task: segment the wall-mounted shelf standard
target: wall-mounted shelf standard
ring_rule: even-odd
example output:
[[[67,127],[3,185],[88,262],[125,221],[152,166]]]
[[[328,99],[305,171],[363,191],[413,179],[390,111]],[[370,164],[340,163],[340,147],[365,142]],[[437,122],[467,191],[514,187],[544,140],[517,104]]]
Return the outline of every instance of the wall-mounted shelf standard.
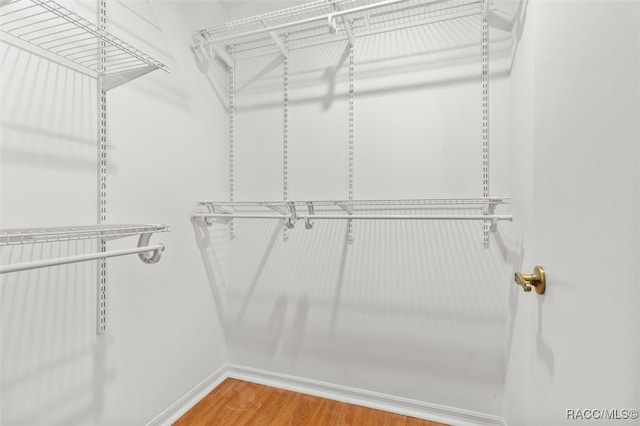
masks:
[[[315,220],[439,220],[488,221],[491,225],[490,230],[495,232],[498,221],[512,221],[512,214],[497,214],[496,209],[499,205],[508,204],[509,198],[496,197],[492,198],[422,199],[387,200],[347,200],[325,201],[261,201],[227,202],[204,201],[197,203],[193,217],[202,219],[207,225],[211,225],[217,220],[228,221],[232,219],[282,219],[287,229],[293,229],[298,220],[303,220],[307,229],[312,229]]]
[[[280,51],[286,56],[290,50],[308,47],[325,43],[347,40],[353,45],[356,38],[396,30],[405,29],[430,23],[481,14],[485,3],[481,0],[318,0],[313,2],[230,22],[196,31],[194,35],[194,47],[210,47],[213,54],[217,55],[231,66],[230,58],[227,53],[226,46],[235,54],[255,52],[262,54],[269,49]],[[285,33],[287,38],[286,46],[282,41]]]
[[[155,59],[83,18],[52,0],[8,0],[0,4],[0,32],[23,45],[30,45],[43,50],[73,64],[82,71],[93,76],[102,76],[104,90],[111,89],[157,69],[161,69],[168,72],[168,67]]]
[[[74,226],[39,228],[12,229],[0,230],[0,246],[11,246],[27,244],[61,242],[91,239],[110,240],[132,236],[139,234],[138,247],[130,249],[124,249],[56,258],[5,265],[0,265],[0,274],[52,266],[133,254],[137,254],[144,263],[152,264],[158,262],[165,248],[164,244],[148,245],[152,233],[169,231],[169,225],[145,225],[112,225]]]

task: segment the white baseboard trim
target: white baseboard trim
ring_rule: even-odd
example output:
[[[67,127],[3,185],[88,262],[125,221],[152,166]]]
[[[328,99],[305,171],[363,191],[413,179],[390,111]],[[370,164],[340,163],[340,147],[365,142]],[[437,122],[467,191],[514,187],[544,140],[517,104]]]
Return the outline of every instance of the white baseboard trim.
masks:
[[[505,426],[506,422],[503,417],[408,399],[314,380],[271,372],[233,364],[227,364],[225,373],[228,377],[325,398],[408,416],[442,423],[454,426]]]
[[[145,425],[147,426],[170,426],[175,422],[227,378],[227,365],[225,364],[210,375],[157,416]]]
[[[147,426],[169,426],[183,415],[227,378],[232,378],[315,396],[412,417],[438,422],[454,426],[507,426],[503,417],[420,401],[323,382],[305,378],[287,375],[233,364],[225,364],[148,423]]]

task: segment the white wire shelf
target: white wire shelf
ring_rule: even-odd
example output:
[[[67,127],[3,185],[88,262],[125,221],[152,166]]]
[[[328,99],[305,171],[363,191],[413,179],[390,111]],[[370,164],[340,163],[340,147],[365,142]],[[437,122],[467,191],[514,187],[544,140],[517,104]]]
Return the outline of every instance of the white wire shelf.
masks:
[[[193,217],[204,219],[209,226],[218,219],[228,220],[233,219],[283,219],[288,228],[293,228],[298,219],[305,220],[305,225],[309,230],[312,226],[311,220],[454,220],[491,221],[494,232],[498,221],[512,221],[512,214],[495,214],[496,207],[510,202],[508,198],[502,197],[493,198],[425,199],[379,200],[298,201],[250,201],[230,202],[198,201]]]
[[[287,206],[294,204],[301,206],[306,206],[309,202],[316,206],[332,207],[351,206],[366,206],[373,209],[380,207],[397,207],[412,206],[416,207],[425,206],[454,206],[458,205],[477,206],[505,204],[510,204],[510,199],[506,197],[491,197],[489,198],[441,198],[419,199],[374,200],[346,200],[298,201],[200,201],[196,205],[207,207],[211,206],[244,208],[242,207],[256,207]]]
[[[111,240],[130,236],[147,234],[170,231],[169,225],[141,224],[125,224],[123,225],[103,225],[81,226],[73,226],[38,228],[4,229],[0,230],[0,246],[57,242],[90,239],[100,239]]]
[[[72,63],[88,74],[96,76],[101,75],[105,78],[105,91],[152,71],[158,69],[168,72],[167,66],[122,40],[107,32],[52,0],[5,0],[0,3],[0,32],[27,45],[31,45]]]
[[[130,236],[139,235],[138,245],[134,248],[113,250],[109,251],[103,250],[98,252],[40,260],[0,265],[0,274],[23,271],[47,267],[135,254],[139,256],[140,260],[147,264],[153,264],[159,261],[165,248],[164,244],[149,245],[149,241],[152,233],[169,231],[169,225],[110,225],[72,226],[45,228],[32,228],[0,230],[0,246],[10,246],[27,244],[61,242],[78,240],[95,239],[111,240]]]
[[[306,4],[230,22],[196,31],[194,37],[195,45],[228,47],[236,54],[258,50],[262,52],[269,49],[281,50],[286,56],[287,51],[340,40],[349,40],[352,44],[356,38],[395,30],[404,29],[425,24],[481,14],[483,10],[483,0],[318,0]],[[226,49],[217,48],[216,53],[224,59]],[[285,48],[282,43],[283,34],[287,34],[287,44]]]

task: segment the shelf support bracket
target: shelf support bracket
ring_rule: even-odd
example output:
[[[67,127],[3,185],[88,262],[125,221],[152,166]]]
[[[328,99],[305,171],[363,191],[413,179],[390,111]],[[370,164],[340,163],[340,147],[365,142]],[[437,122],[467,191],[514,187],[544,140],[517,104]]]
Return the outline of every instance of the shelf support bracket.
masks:
[[[351,205],[347,205],[339,203],[337,205],[350,215],[352,215],[354,211],[353,212],[353,208]]]
[[[143,68],[138,69],[103,75],[103,90],[108,91],[129,82],[153,71],[157,69],[155,66],[148,66]]]
[[[342,21],[345,28],[346,33],[349,40],[350,45],[353,46],[355,45],[355,39],[353,34],[352,27],[351,25],[352,21],[350,21],[344,16],[341,17]]]
[[[269,31],[269,35],[281,52],[284,57],[288,59],[289,53],[289,51],[287,47],[283,41],[280,36],[279,36],[273,31]],[[261,21],[265,28],[268,28],[268,25],[265,20],[261,20]]]
[[[284,57],[288,57],[289,56],[289,52],[283,41],[281,39],[275,32],[270,32],[269,34],[272,39],[279,49]]]
[[[365,28],[367,31],[371,29],[371,24],[369,15],[368,13],[363,15],[364,23]]]
[[[224,208],[219,206],[215,208],[220,212],[218,213],[231,215],[235,212],[232,210]]]
[[[354,239],[353,236],[353,219],[348,219],[348,231],[347,240],[349,244],[352,244]],[[354,212],[353,206],[340,203],[336,204],[345,211],[348,215],[348,216],[352,216]]]
[[[207,33],[202,33],[198,39],[197,35],[193,37],[193,48],[196,52],[200,52],[201,57],[209,60],[212,64],[216,57],[220,58],[229,68],[233,68],[234,61],[231,55],[223,48],[210,42],[210,38]]]
[[[284,215],[288,215],[290,213],[289,209],[281,207],[281,206],[267,204],[266,207],[267,207],[275,211]]]
[[[214,57],[216,56],[220,58],[229,68],[232,68],[233,66],[234,61],[232,57],[225,50],[220,48],[219,46],[213,45],[212,44],[212,48],[214,53]]]

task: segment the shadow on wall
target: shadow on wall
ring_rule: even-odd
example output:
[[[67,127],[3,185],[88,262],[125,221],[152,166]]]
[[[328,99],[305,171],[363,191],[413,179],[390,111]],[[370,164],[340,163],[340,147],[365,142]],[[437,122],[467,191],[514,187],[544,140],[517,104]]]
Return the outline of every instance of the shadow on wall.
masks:
[[[515,273],[524,270],[523,260],[525,256],[524,241],[524,235],[520,234],[510,240],[502,231],[495,234],[495,239],[503,258],[506,262],[510,270],[509,275],[511,278],[509,282],[507,301],[507,325],[506,348],[506,359],[510,359],[515,328],[515,319],[517,318],[519,298],[523,296],[521,288],[514,284],[513,277]],[[537,308],[536,353],[542,365],[547,369],[547,373],[553,378],[555,369],[555,359],[552,346],[544,340],[543,325],[543,311],[546,298],[542,297],[537,297]]]
[[[472,16],[393,32],[358,38],[354,49],[356,72],[358,81],[372,80],[410,73],[433,73],[420,84],[404,84],[402,79],[390,79],[388,87],[382,87],[378,84],[370,89],[361,84],[357,91],[357,97],[375,96],[386,93],[408,91],[438,86],[454,85],[479,79],[480,69],[477,65],[480,54],[480,22],[478,17]],[[323,110],[329,109],[335,100],[348,98],[348,93],[335,89],[347,80],[349,45],[345,40],[323,45],[291,50],[289,56],[290,89],[317,88],[319,81],[324,86],[323,95],[297,96],[289,101],[291,106],[320,102]],[[282,64],[285,58],[280,54],[267,54],[255,55],[240,52],[236,56],[236,94],[257,95],[282,90]],[[228,90],[224,76],[229,68],[217,58],[211,63],[197,49],[192,51],[194,59],[200,70],[206,77],[221,103],[228,108]],[[491,60],[510,57],[512,37],[502,15],[493,15],[490,21],[493,28],[491,35]],[[237,107],[238,112],[282,106],[281,101],[250,102]],[[491,70],[492,76],[499,77],[507,74],[506,69]],[[466,69],[463,73],[441,72],[452,68]],[[253,61],[262,62],[258,68],[246,64]],[[244,67],[251,70],[248,74],[243,72]]]
[[[5,166],[22,166],[76,171],[84,175],[96,173],[96,124],[97,116],[95,79],[68,68],[37,55],[6,44],[0,67],[3,89],[1,129],[2,137],[2,161]]]
[[[287,242],[283,242],[281,221],[266,220],[244,221],[236,219],[237,236],[230,242],[227,224],[215,224],[209,229],[199,221],[194,222],[196,238],[225,329],[233,362],[265,366],[258,358],[265,357],[276,365],[284,360],[294,372],[297,361],[323,359],[340,364],[341,368],[374,371],[378,368],[389,368],[431,379],[451,377],[470,382],[481,382],[496,374],[500,376],[504,332],[503,295],[504,270],[499,249],[485,250],[481,244],[481,224],[453,222],[355,222],[355,242],[348,245],[346,221],[318,221],[313,230],[295,229]],[[261,354],[256,360],[250,354]]]
[[[520,287],[514,284],[513,277],[515,273],[525,270],[523,263],[525,256],[525,235],[522,229],[524,224],[517,220],[509,229],[509,233],[501,232],[495,233],[495,240],[509,268],[509,283],[507,301],[507,326],[506,349],[506,360],[511,359],[511,355],[515,323],[517,317],[519,298],[523,295]],[[528,0],[518,0],[513,2],[516,6],[513,12],[508,15],[497,13],[490,14],[489,21],[491,25],[511,34],[511,57],[509,63],[509,72],[511,72],[526,22]],[[555,358],[551,345],[544,340],[542,327],[543,309],[546,298],[542,297],[537,299],[537,310],[536,351],[538,358],[552,378],[555,371]],[[514,209],[527,207],[525,206],[514,206]]]
[[[216,226],[210,231],[208,227],[200,220],[192,218],[192,224],[197,246],[201,254],[205,270],[216,306],[220,322],[223,326],[223,330],[226,334],[227,328],[226,326],[228,317],[227,296],[226,290],[228,286],[227,260],[228,256],[228,241],[229,231],[224,227]]]
[[[354,221],[354,243],[347,243],[347,221],[318,221],[311,231],[298,226],[284,243],[281,221],[235,219],[236,237],[230,240],[228,224],[216,223],[208,229],[199,221],[193,222],[196,239],[226,333],[230,362],[401,396],[488,412],[500,413],[504,374],[506,256],[510,248],[494,238],[491,249],[482,248],[482,223],[466,221]],[[356,190],[359,198],[366,193],[379,194],[431,194],[439,189],[450,195],[480,194],[481,26],[477,16],[358,39],[355,49]],[[291,52],[289,57],[290,83],[290,192],[298,199],[312,198],[310,188],[319,183],[339,194],[347,189],[348,97],[349,49],[344,41]],[[282,75],[281,56],[239,57],[235,71],[239,96],[237,111],[247,125],[236,133],[237,155],[236,200],[251,194],[281,194],[281,157],[262,157],[264,147],[281,149]],[[492,33],[492,78],[508,75],[511,35],[496,28]],[[316,121],[308,116],[333,110]],[[419,170],[412,175],[404,170],[415,164]],[[254,181],[237,179],[246,172]],[[460,157],[471,157],[469,169]],[[314,103],[316,108],[293,108]]]
[[[109,337],[96,344],[96,293],[97,273],[94,261],[77,264],[4,274],[0,277],[1,353],[0,391],[3,405],[0,423],[7,425],[34,424],[63,425],[83,425],[100,423],[105,402],[105,386],[114,376],[107,366],[107,351],[113,342]],[[97,107],[95,79],[54,61],[3,42],[0,69],[2,89],[0,129],[0,164],[2,187],[2,227],[30,227],[84,223],[95,221],[97,173]],[[0,249],[0,263],[7,264],[96,252],[96,242],[83,240],[70,242],[5,246]],[[116,167],[110,164],[110,172],[117,172]]]
[[[104,408],[105,400],[104,392],[106,384],[115,377],[107,365],[107,351],[113,342],[108,336],[97,344],[95,335],[96,317],[96,267],[93,261],[62,266],[5,274],[0,277],[1,333],[1,376],[0,390],[3,406],[1,422],[6,425],[46,424],[51,425],[83,425],[100,423]],[[2,264],[65,256],[91,252],[96,249],[94,241],[82,240],[76,242],[40,244],[4,247],[2,253]]]

